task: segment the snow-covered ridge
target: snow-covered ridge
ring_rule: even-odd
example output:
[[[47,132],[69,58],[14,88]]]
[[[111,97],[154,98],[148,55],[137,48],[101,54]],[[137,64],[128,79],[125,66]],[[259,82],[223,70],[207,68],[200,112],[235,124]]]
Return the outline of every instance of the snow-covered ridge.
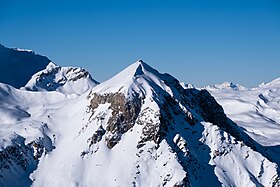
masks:
[[[280,78],[277,78],[273,80],[272,81],[267,83],[263,83],[258,86],[261,88],[270,88],[274,87],[279,88],[280,86]]]
[[[82,94],[93,88],[94,86],[98,84],[85,69],[81,68],[73,67],[61,67],[51,62],[50,62],[46,68],[46,69],[34,74],[27,84],[23,87],[27,90],[38,91],[57,91],[62,93],[71,94]]]
[[[35,54],[35,52],[29,49],[13,48],[15,50],[21,52],[27,52]]]

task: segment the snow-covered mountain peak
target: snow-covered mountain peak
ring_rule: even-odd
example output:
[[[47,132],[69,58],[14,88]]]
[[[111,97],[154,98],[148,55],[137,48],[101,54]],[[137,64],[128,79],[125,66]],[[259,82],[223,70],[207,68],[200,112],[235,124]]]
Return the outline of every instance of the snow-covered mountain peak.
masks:
[[[51,62],[47,65],[46,69],[47,71],[51,71],[56,68],[59,68],[59,66],[52,62]]]
[[[96,87],[95,86],[94,91],[102,93],[103,92],[125,92],[125,95],[129,96],[130,95],[134,93],[132,92],[142,92],[144,95],[145,89],[145,88],[149,87],[153,87],[156,85],[162,87],[164,86],[163,79],[168,77],[170,75],[161,74],[156,70],[141,60],[139,60],[129,66],[108,80],[102,83]]]
[[[135,78],[139,76],[143,76],[144,75],[148,76],[152,74],[155,76],[159,76],[159,72],[143,61],[141,60],[139,60],[137,61],[126,68],[115,76],[112,78],[123,78],[121,79],[129,78],[127,79]]]
[[[35,91],[57,91],[62,93],[71,94],[76,94],[80,95],[80,94],[84,93],[95,86],[95,85],[99,83],[93,79],[92,78],[88,71],[82,68],[74,67],[61,67],[57,65],[52,62],[50,62],[45,69],[33,75],[32,77],[27,84],[26,83],[25,89]]]

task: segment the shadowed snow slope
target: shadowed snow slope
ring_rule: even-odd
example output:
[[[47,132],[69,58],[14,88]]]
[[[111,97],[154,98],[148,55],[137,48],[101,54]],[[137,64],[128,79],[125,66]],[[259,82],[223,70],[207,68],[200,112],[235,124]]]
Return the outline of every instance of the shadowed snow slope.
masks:
[[[15,49],[10,49],[5,47],[0,44],[0,67],[1,71],[0,76],[0,82],[11,85],[17,88],[19,88],[25,85],[34,73],[35,73],[43,69],[47,66],[50,61],[48,58],[40,55],[35,54],[34,52],[29,50]]]
[[[0,92],[1,96],[0,111],[2,119],[0,123],[0,186],[95,186],[99,187],[114,186],[216,186],[279,186],[279,180],[275,158],[270,156],[268,151],[256,141],[251,138],[237,125],[225,115],[223,109],[206,90],[198,90],[193,88],[185,89],[181,86],[178,80],[168,74],[162,74],[145,63],[139,60],[118,74],[81,95],[72,95],[55,92],[48,92],[48,87],[39,86],[45,92],[32,92],[25,90],[19,90],[3,84],[0,85]],[[56,65],[50,64],[47,69],[56,69]],[[59,75],[66,75],[66,70],[60,70]],[[34,79],[41,77],[34,75]]]

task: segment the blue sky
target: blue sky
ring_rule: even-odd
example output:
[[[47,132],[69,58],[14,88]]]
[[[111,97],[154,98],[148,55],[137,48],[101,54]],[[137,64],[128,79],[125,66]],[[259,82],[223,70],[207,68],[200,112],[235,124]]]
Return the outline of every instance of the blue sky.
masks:
[[[161,72],[168,72],[182,81],[200,86],[228,81],[236,82],[249,87],[256,86],[263,81],[267,82],[280,76],[280,0],[182,0],[101,0],[83,1],[25,0],[0,0],[0,43],[8,47],[17,47],[31,49],[38,53],[45,55],[58,64],[64,66],[80,66],[89,70],[94,78],[99,81],[104,81],[138,59],[142,59]]]

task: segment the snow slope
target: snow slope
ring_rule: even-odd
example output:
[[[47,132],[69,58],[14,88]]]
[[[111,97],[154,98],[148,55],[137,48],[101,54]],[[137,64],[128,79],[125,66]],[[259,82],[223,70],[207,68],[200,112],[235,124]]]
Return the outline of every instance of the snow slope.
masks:
[[[33,51],[29,50],[18,49],[18,48],[13,49],[7,48],[0,44],[0,70],[1,68],[0,81],[1,83],[5,83],[13,86],[17,88],[19,88],[25,85],[34,73],[44,69],[48,64],[50,61],[48,58],[34,53]]]
[[[226,116],[222,108],[206,90],[198,90],[194,88],[184,89],[177,79],[168,74],[162,74],[141,60],[134,63],[115,76],[89,90],[85,89],[82,93],[72,94],[65,94],[69,90],[63,88],[65,84],[60,85],[59,89],[49,89],[48,83],[60,83],[61,77],[68,81],[76,71],[72,69],[70,74],[65,73],[69,70],[50,64],[47,69],[33,76],[26,88],[40,91],[20,90],[5,84],[0,84],[0,186],[101,186],[239,186],[279,186],[279,178],[274,156],[263,146],[249,136],[237,125]],[[43,76],[43,81],[38,81]]]

